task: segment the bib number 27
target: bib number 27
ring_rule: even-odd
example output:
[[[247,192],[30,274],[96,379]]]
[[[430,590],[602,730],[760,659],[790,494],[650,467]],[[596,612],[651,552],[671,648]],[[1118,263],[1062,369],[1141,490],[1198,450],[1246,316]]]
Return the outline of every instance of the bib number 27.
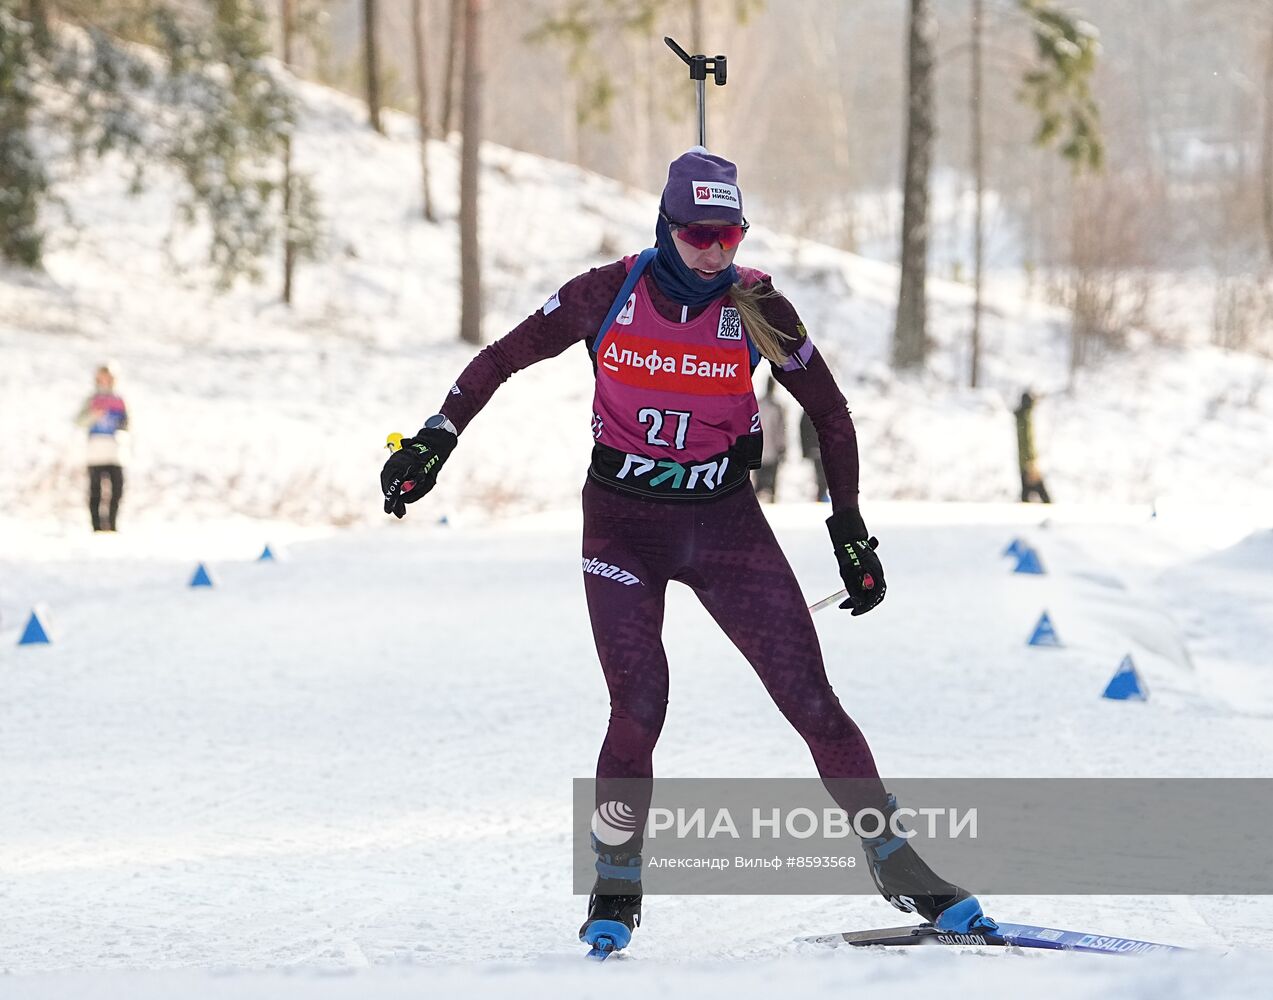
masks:
[[[660,410],[650,407],[640,409],[636,417],[642,425],[648,425],[646,440],[651,445],[673,448],[679,450],[684,448],[691,415],[690,411]],[[669,425],[669,430],[675,424],[674,442],[670,442],[662,437],[665,425]]]

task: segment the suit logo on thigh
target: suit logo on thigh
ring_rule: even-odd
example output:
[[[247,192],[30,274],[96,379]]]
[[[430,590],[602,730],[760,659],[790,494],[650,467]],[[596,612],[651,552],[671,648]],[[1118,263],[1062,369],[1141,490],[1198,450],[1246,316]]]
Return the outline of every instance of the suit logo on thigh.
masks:
[[[583,572],[613,580],[626,586],[640,585],[641,581],[634,575],[618,567],[596,559],[584,557],[582,561]]]

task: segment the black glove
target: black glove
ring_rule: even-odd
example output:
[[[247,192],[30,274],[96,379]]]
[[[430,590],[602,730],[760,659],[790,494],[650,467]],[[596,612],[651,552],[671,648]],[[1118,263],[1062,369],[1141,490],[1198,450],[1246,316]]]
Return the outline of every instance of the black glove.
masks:
[[[434,486],[441,468],[457,443],[457,436],[443,429],[421,429],[415,437],[402,439],[400,450],[394,452],[384,465],[380,478],[385,500],[384,510],[401,519],[405,513],[405,504],[414,502],[429,492]]]
[[[832,514],[826,522],[835,551],[841,577],[847,592],[847,598],[838,606],[842,609],[851,608],[854,616],[866,613],[878,605],[884,599],[886,587],[881,564],[875,550],[879,543],[875,537],[869,537],[860,513],[857,509],[847,509]]]

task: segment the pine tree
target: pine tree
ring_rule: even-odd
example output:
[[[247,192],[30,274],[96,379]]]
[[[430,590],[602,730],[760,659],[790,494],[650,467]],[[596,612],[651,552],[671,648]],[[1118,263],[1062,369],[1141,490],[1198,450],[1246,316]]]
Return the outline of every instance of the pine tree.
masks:
[[[364,73],[369,122],[376,132],[384,135],[380,91],[379,45],[378,30],[378,9],[377,0],[362,0],[363,8],[363,41]]]
[[[31,141],[30,128],[35,100],[33,94],[33,63],[38,60],[36,32],[31,23],[17,17],[17,0],[0,0],[0,259],[32,269],[40,263],[43,239],[39,226],[39,207],[48,190],[48,177]]]
[[[176,206],[173,225],[205,223],[210,233],[208,256],[221,289],[243,276],[260,278],[260,259],[275,246],[280,225],[287,226],[296,253],[313,252],[319,216],[312,189],[301,181],[291,196],[288,217],[280,224],[281,183],[278,166],[285,141],[295,125],[294,103],[270,64],[267,20],[260,0],[214,0],[206,7],[175,6],[156,0],[64,0],[55,8],[63,24],[54,23],[31,45],[31,22],[15,16],[15,10],[37,12],[36,23],[47,22],[45,5],[27,0],[1,0],[3,57],[0,61],[0,113],[5,121],[0,149],[6,258],[32,266],[39,264],[38,208],[50,195],[47,177],[28,137],[32,128],[67,138],[74,163],[117,152],[131,164],[133,191],[140,191],[149,169],[174,168],[184,182],[184,193]],[[43,74],[69,96],[54,107],[33,100],[30,81]]]
[[[429,164],[429,141],[432,137],[431,109],[428,82],[428,68],[423,9],[423,0],[412,0],[413,73],[416,93],[416,107],[420,149],[422,201],[423,218],[430,222],[436,221],[431,192]]]
[[[321,240],[321,220],[316,193],[309,175],[296,171],[293,162],[294,127],[289,127],[282,144],[282,172],[283,278],[281,301],[289,305],[293,302],[296,264],[302,259],[315,259]],[[315,7],[304,0],[281,0],[280,20],[284,66],[291,70],[295,64],[295,48],[298,32],[313,33]]]
[[[1099,49],[1095,28],[1047,0],[1018,0],[1018,7],[1027,16],[1035,39],[1036,61],[1025,73],[1018,96],[1038,111],[1040,118],[1035,143],[1046,146],[1061,139],[1061,154],[1076,172],[1100,169],[1103,153],[1098,108],[1089,88]],[[985,184],[982,113],[982,65],[985,0],[971,0],[971,50],[972,76],[970,96],[971,114],[972,171],[974,179],[974,298],[970,350],[969,386],[978,386],[981,350],[980,332],[984,251],[983,201]]]
[[[465,0],[464,35],[461,100],[462,143],[460,177],[460,212],[461,302],[460,339],[471,344],[480,344],[482,323],[481,262],[478,216],[480,165],[482,73],[480,38],[483,0]]]
[[[1269,262],[1273,266],[1273,24],[1269,25],[1264,45],[1264,60],[1262,92],[1261,161],[1261,194],[1263,227]]]
[[[1019,0],[1020,6],[1029,17],[1036,48],[1036,64],[1023,78],[1022,98],[1039,112],[1040,120],[1035,142],[1043,147],[1059,142],[1061,155],[1070,162],[1076,171],[1101,169],[1104,152],[1099,123],[1099,110],[1091,91],[1091,83],[1099,50],[1098,34],[1093,26],[1063,9],[1052,0]]]
[[[981,350],[981,324],[984,260],[984,208],[985,170],[983,113],[983,44],[985,5],[983,0],[972,0],[971,17],[971,88],[970,92],[972,172],[974,179],[974,223],[973,274],[974,296],[972,327],[970,337],[969,386],[974,388],[978,387]]]
[[[289,70],[295,66],[294,46],[295,12],[295,0],[281,0],[280,23],[282,42],[282,63]],[[283,189],[282,195],[283,201],[282,208],[284,219],[291,217],[293,185],[292,146],[292,135],[284,136],[282,151]],[[282,301],[289,306],[292,302],[296,254],[296,249],[289,233],[285,229],[283,243],[283,268]]]
[[[904,177],[901,263],[898,306],[892,348],[892,365],[899,370],[922,368],[927,355],[926,292],[929,183],[935,132],[933,93],[935,22],[929,0],[911,0],[908,42],[908,70],[909,86]]]
[[[443,91],[441,112],[439,118],[441,137],[446,140],[454,129],[457,103],[454,98],[458,66],[460,62],[460,52],[463,42],[464,0],[450,0],[448,18],[448,35],[443,76]]]
[[[210,257],[221,287],[227,287],[239,275],[261,278],[260,260],[276,243],[279,220],[272,203],[282,192],[274,171],[295,118],[291,98],[269,69],[268,23],[258,0],[216,0],[211,31],[195,53],[196,59],[184,72],[174,73],[165,81],[166,97],[173,106],[192,99],[198,108],[170,156],[186,181],[191,196],[180,207],[188,222],[201,217],[212,227]]]

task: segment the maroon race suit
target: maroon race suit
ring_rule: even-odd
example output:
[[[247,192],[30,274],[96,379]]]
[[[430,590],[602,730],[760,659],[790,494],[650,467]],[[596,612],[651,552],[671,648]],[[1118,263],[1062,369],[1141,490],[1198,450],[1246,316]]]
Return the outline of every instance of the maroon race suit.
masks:
[[[886,798],[870,749],[829,685],[812,620],[799,585],[751,489],[747,466],[758,462],[760,428],[750,379],[757,359],[726,296],[698,309],[684,307],[664,295],[647,272],[624,303],[616,302],[633,261],[629,258],[576,276],[506,336],[483,349],[459,376],[441,411],[461,432],[509,375],[582,341],[591,353],[598,384],[593,413],[594,452],[583,494],[584,524],[582,559],[588,610],[611,701],[610,721],[597,764],[597,803],[615,799],[606,782],[653,776],[652,755],[668,706],[668,665],[661,637],[666,587],[673,580],[688,585],[754,670],[774,702],[807,744],[832,797],[851,817],[864,808],[883,808]],[[817,431],[833,510],[857,507],[858,459],[855,430],[843,396],[789,301],[779,295],[761,301],[766,320],[793,339],[784,345],[791,359],[773,374],[809,414]],[[631,802],[631,783],[624,781],[625,796],[643,830],[649,801]],[[740,268],[744,280],[773,288],[766,275]],[[621,307],[612,322],[601,328],[615,305]]]

